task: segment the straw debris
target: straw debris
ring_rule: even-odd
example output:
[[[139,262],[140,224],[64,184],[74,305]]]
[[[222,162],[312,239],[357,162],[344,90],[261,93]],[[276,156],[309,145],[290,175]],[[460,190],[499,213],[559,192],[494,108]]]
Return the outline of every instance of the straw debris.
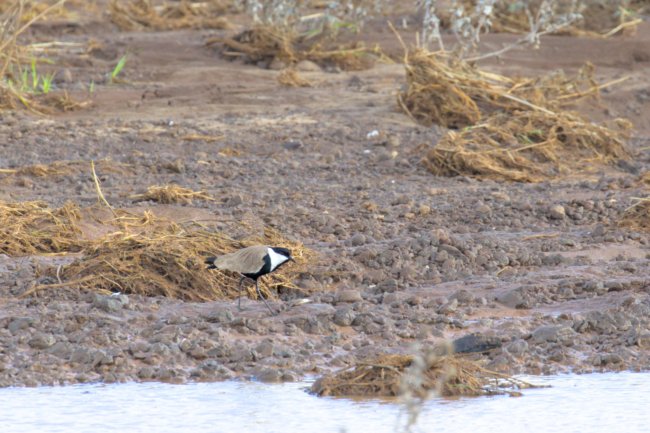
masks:
[[[405,381],[415,361],[415,357],[410,355],[385,354],[369,361],[359,362],[354,366],[320,378],[311,386],[311,392],[321,396],[376,397],[394,397],[402,395],[406,390]],[[407,391],[424,398],[432,391],[441,396],[449,397],[456,396],[476,396],[508,393],[507,388],[517,387],[522,388],[530,385],[501,374],[484,369],[476,362],[457,355],[445,355],[431,358],[417,381],[418,387]]]
[[[222,15],[229,9],[226,1],[210,0],[197,3],[186,0],[170,3],[164,1],[159,5],[154,5],[153,0],[112,0],[109,4],[109,12],[111,21],[121,29],[126,31],[143,30],[152,30],[156,31],[185,29],[189,28],[196,29],[229,29],[229,21]]]
[[[312,83],[308,80],[300,76],[296,70],[292,68],[286,68],[277,75],[277,81],[281,84],[288,87],[312,87]]]
[[[93,242],[84,249],[82,257],[61,269],[59,275],[62,283],[37,286],[25,295],[41,290],[62,287],[74,287],[87,290],[112,291],[150,296],[165,296],[190,301],[208,301],[236,298],[239,275],[222,271],[208,271],[204,263],[205,258],[212,255],[221,255],[250,245],[263,243],[284,246],[291,249],[298,265],[285,267],[260,281],[260,288],[264,296],[273,298],[279,288],[299,289],[292,283],[292,279],[304,264],[311,259],[312,253],[297,242],[288,241],[271,230],[266,230],[264,236],[238,241],[230,238],[224,234],[211,232],[198,227],[185,227],[170,221],[159,219],[149,212],[139,216],[117,211],[119,217],[113,222],[122,229]],[[256,297],[254,288],[248,292],[252,299]]]
[[[80,217],[80,210],[75,204],[67,203],[58,209],[51,209],[43,202],[37,201],[13,203],[0,201],[0,252],[12,256],[23,256],[36,254],[76,252],[80,251],[85,243],[80,237],[81,233],[78,224]]]
[[[205,192],[197,191],[171,184],[170,185],[160,186],[150,186],[145,193],[133,195],[130,197],[134,202],[147,201],[152,201],[164,204],[192,204],[193,200],[214,201],[215,199]]]
[[[305,35],[301,35],[289,28],[265,26],[258,26],[246,30],[231,38],[219,38],[208,41],[209,45],[216,42],[223,43],[222,55],[231,59],[243,58],[247,63],[259,64],[261,62],[268,65],[275,60],[291,65],[303,60],[309,60],[325,67],[337,67],[344,70],[361,70],[370,68],[381,55],[378,48],[370,49],[359,43],[333,48],[333,41],[325,37],[309,37]]]
[[[588,1],[578,11],[582,18],[571,25],[560,30],[554,34],[589,37],[607,37],[624,32],[634,31],[642,21],[637,15],[643,11],[642,1],[629,1],[627,7],[623,7],[622,2],[614,1]],[[514,5],[509,2],[497,2],[494,7],[491,31],[520,34],[530,32],[530,21],[526,11],[526,4]],[[575,6],[569,1],[554,1],[552,13],[556,16],[570,13]],[[537,10],[542,2],[538,0],[529,3],[533,10]]]
[[[584,162],[608,163],[614,160],[629,157],[624,143],[632,126],[627,120],[616,119],[612,128],[587,121],[575,113],[566,110],[567,106],[587,97],[597,97],[600,89],[616,83],[597,84],[593,77],[593,66],[587,64],[574,78],[557,73],[538,78],[522,78],[514,79],[481,70],[465,62],[442,53],[431,53],[421,48],[406,53],[405,65],[408,87],[397,96],[400,107],[417,122],[428,126],[435,124],[461,131],[450,131],[426,154],[425,163],[435,175],[466,175],[503,180],[537,182],[575,170]]]
[[[650,197],[643,198],[634,198],[635,203],[627,209],[625,211],[619,225],[635,231],[644,232],[650,232]]]
[[[25,88],[24,78],[28,65],[32,61],[36,62],[35,47],[23,44],[19,41],[19,37],[37,21],[49,15],[65,13],[64,4],[66,0],[60,0],[51,4],[43,2],[34,2],[22,0],[16,0],[11,2],[5,2],[0,10],[0,109],[16,109],[22,106],[35,113],[40,114],[52,113],[53,109],[67,111],[85,107],[91,103],[87,101],[76,101],[66,92],[42,92],[37,88]]]

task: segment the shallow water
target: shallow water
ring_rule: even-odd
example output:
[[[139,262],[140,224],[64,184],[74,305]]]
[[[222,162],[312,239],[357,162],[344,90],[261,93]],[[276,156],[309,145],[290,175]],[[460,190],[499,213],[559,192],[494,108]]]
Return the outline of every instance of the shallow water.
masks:
[[[155,383],[0,389],[0,433],[107,432],[190,432],[194,433],[235,432],[394,432],[403,431],[405,417],[400,404],[375,401],[356,401],[311,396],[304,391],[305,382],[275,385],[239,382],[177,385]],[[538,384],[551,384],[552,388],[525,390],[522,398],[502,396],[452,400],[432,399],[426,403],[413,432],[470,432],[495,431],[500,433],[515,432],[550,432],[629,433],[650,431],[650,373],[587,374],[526,379]]]

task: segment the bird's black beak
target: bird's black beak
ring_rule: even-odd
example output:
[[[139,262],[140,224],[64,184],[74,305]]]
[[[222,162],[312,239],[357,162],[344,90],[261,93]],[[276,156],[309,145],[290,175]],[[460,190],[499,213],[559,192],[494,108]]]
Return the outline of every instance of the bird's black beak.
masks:
[[[293,257],[289,257],[289,261],[291,261],[295,263],[296,262],[294,258]]]

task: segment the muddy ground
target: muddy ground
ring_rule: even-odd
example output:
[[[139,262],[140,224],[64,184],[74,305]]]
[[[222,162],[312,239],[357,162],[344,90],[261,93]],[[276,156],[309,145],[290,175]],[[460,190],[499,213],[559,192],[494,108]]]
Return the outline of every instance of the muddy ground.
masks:
[[[92,42],[98,46],[87,53],[60,51],[57,85],[81,96],[94,79],[93,107],[44,117],[21,111],[0,113],[0,167],[9,168],[58,161],[111,160],[116,168],[99,170],[103,191],[112,206],[150,210],[179,221],[198,220],[220,230],[245,222],[258,230],[267,224],[316,251],[320,259],[294,282],[309,293],[310,303],[302,304],[293,295],[270,301],[282,313],[271,318],[262,302],[245,299],[240,313],[234,301],[194,303],[132,295],[109,296],[66,289],[49,290],[26,298],[19,295],[44,278],[43,268],[72,260],[69,256],[0,257],[0,386],[37,385],[101,381],[159,380],[176,382],[250,377],[265,381],[295,380],[346,366],[374,353],[402,351],[478,333],[457,343],[457,350],[473,352],[495,371],[540,374],[650,368],[650,252],[648,235],[620,228],[618,222],[633,197],[648,195],[638,177],[650,168],[650,23],[643,23],[635,34],[606,39],[548,36],[539,50],[516,50],[486,65],[492,70],[514,75],[535,75],[561,68],[573,73],[587,60],[595,64],[599,81],[630,75],[630,79],[602,93],[602,100],[585,103],[580,109],[597,121],[627,116],[636,126],[629,144],[634,159],[540,184],[508,183],[462,177],[434,177],[421,165],[422,145],[435,143],[444,131],[416,125],[397,108],[395,94],[405,82],[403,65],[381,64],[362,72],[326,71],[307,66],[299,73],[315,85],[310,88],[286,88],[277,83],[277,71],[225,60],[204,42],[210,37],[232,34],[235,30],[186,30],[170,32],[121,32],[100,15],[73,22],[51,21],[35,26],[29,37],[36,41]],[[56,207],[69,199],[83,206],[97,206],[97,196],[89,169],[58,176],[3,175],[0,181],[0,200],[43,200]],[[169,183],[207,192],[218,200],[184,205],[134,204],[130,196],[150,186]],[[400,48],[389,30],[378,23],[368,26],[362,37],[396,54]],[[106,74],[125,51],[130,55],[120,84],[106,85]],[[484,37],[484,50],[495,50],[517,36],[498,34]]]

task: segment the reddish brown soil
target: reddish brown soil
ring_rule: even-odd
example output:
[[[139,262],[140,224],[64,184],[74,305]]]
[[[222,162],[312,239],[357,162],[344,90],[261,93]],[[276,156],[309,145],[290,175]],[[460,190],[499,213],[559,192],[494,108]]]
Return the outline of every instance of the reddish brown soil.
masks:
[[[350,364],[356,359],[378,351],[403,351],[476,332],[501,343],[482,355],[494,370],[536,373],[650,368],[650,277],[648,235],[619,228],[617,224],[632,198],[648,194],[636,179],[650,168],[650,23],[642,24],[635,35],[602,40],[559,36],[545,37],[540,50],[522,48],[484,66],[509,75],[541,74],[560,68],[572,74],[586,61],[594,63],[601,82],[629,75],[625,82],[603,92],[601,100],[585,102],[579,109],[597,121],[626,117],[635,124],[630,161],[542,184],[523,184],[432,176],[420,163],[422,144],[436,143],[443,131],[416,125],[396,107],[396,93],[405,82],[401,64],[380,64],[365,72],[301,72],[315,87],[290,89],[276,83],[278,72],[220,58],[217,47],[205,47],[205,39],[235,31],[120,32],[103,18],[85,18],[80,25],[40,23],[29,36],[37,41],[98,42],[100,47],[88,54],[60,52],[57,85],[82,98],[91,80],[96,83],[92,108],[43,117],[23,112],[3,112],[0,127],[0,168],[10,168],[56,161],[109,159],[123,167],[98,173],[108,201],[115,206],[145,208],[177,220],[201,220],[220,230],[243,220],[257,228],[268,225],[318,251],[321,259],[295,283],[314,293],[306,305],[285,297],[270,303],[282,313],[270,318],[262,302],[245,300],[243,313],[230,301],[196,304],[161,298],[110,298],[63,289],[27,298],[17,297],[40,278],[43,266],[67,262],[70,257],[0,257],[0,385],[33,385],[92,381],[159,380],[213,380],[252,375],[261,380],[289,380]],[[96,194],[89,170],[56,177],[4,176],[0,179],[0,200],[43,200],[57,206],[70,199],[84,207],[97,204]],[[171,183],[208,192],[218,200],[185,206],[133,203],[129,196],[152,185]],[[384,25],[372,23],[362,38],[382,45],[387,52],[399,53],[399,46]],[[121,84],[106,85],[106,75],[124,52],[130,53]],[[494,50],[517,37],[497,34],[484,37],[484,51]],[[217,141],[186,139],[193,134],[220,137]],[[552,207],[561,205],[566,215],[553,214]],[[379,138],[367,138],[374,129],[381,133]]]

